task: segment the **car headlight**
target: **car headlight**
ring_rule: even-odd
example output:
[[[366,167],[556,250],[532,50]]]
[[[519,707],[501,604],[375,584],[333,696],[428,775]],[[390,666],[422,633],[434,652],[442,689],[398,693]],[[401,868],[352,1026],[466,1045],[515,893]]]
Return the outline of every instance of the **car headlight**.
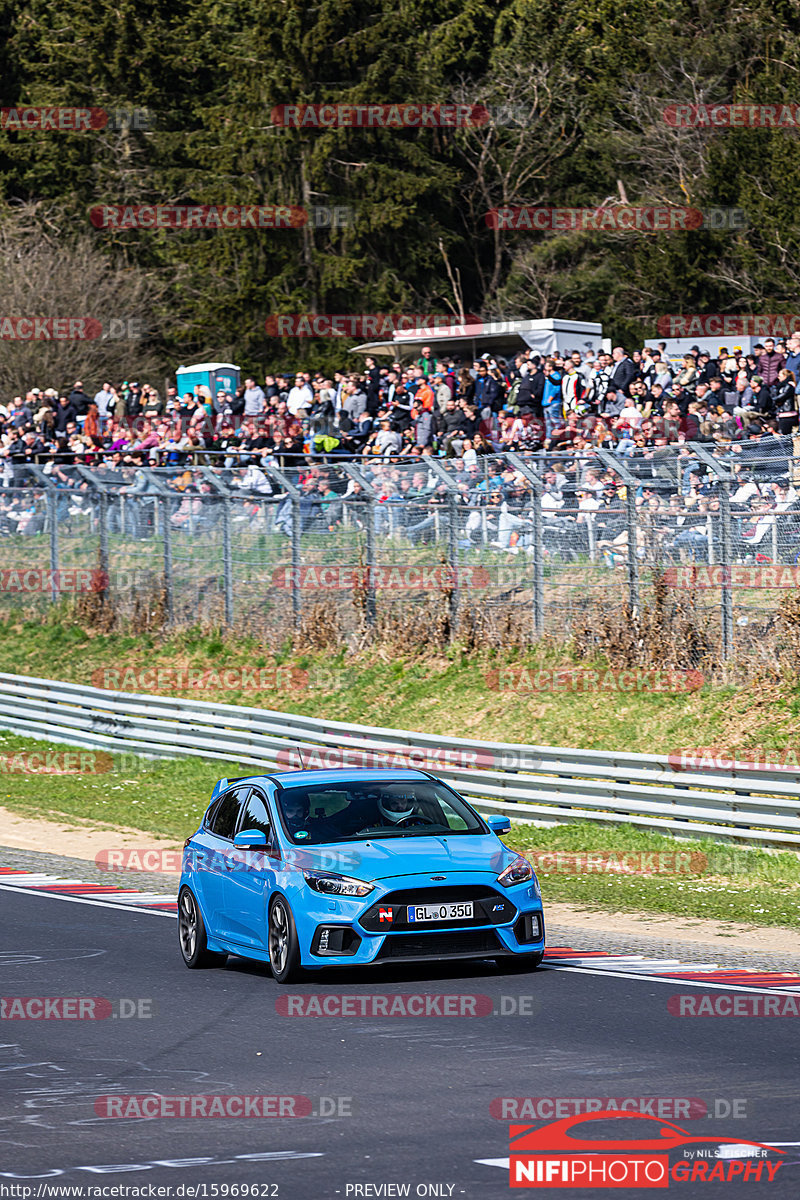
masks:
[[[327,895],[350,896],[359,897],[368,895],[374,889],[374,885],[354,878],[327,872],[313,871],[304,871],[303,875],[308,886],[320,893]]]
[[[505,869],[498,877],[497,881],[506,888],[530,881],[534,878],[533,870],[528,860],[519,854]]]

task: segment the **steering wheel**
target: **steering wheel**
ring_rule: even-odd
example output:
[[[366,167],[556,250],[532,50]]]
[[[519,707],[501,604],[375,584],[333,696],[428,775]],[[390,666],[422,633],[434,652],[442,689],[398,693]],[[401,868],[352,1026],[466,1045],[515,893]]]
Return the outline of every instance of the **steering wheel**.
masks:
[[[395,823],[395,828],[398,828],[415,825],[434,825],[438,823],[419,814],[413,814]]]

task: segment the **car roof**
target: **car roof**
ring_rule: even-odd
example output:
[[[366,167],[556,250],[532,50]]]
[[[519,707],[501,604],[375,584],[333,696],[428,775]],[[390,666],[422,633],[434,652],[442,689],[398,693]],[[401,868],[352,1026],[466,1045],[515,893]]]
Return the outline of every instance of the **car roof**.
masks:
[[[341,783],[374,782],[398,782],[427,780],[431,777],[425,772],[411,769],[405,770],[362,770],[351,768],[347,769],[301,770],[279,773],[271,773],[266,777],[282,787],[321,785]]]

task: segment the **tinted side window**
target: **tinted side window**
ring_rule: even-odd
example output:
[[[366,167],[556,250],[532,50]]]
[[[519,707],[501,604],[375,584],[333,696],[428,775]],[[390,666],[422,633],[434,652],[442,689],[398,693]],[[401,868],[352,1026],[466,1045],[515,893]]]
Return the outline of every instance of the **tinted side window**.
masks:
[[[249,790],[248,786],[234,789],[224,794],[219,804],[212,815],[209,826],[212,832],[221,837],[231,839],[233,838],[241,805]]]
[[[269,837],[271,830],[271,824],[268,812],[263,797],[253,789],[244,806],[241,821],[239,827],[241,831],[253,829],[262,831]]]

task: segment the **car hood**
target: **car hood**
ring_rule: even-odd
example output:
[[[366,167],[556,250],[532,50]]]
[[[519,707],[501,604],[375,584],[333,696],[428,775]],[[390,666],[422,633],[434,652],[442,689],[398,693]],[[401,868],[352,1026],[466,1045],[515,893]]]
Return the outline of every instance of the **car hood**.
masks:
[[[449,877],[460,872],[481,872],[496,877],[517,855],[506,848],[493,834],[483,835],[423,836],[362,840],[325,846],[308,846],[303,848],[303,857],[311,868],[336,871],[367,881],[373,881],[407,875],[445,874]]]

